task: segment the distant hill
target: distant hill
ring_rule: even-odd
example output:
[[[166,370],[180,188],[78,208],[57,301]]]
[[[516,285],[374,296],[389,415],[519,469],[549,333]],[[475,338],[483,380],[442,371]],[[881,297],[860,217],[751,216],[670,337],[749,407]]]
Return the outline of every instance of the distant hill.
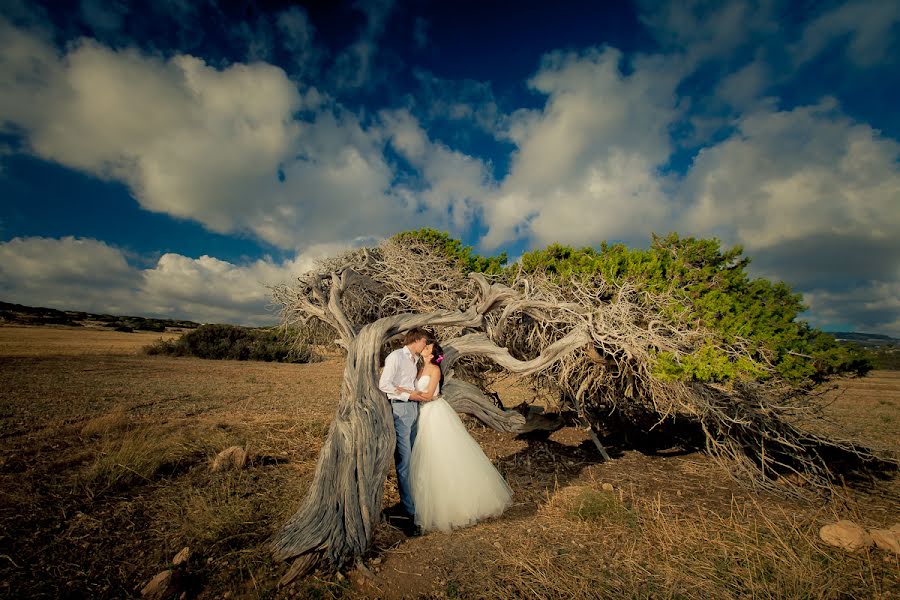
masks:
[[[855,332],[829,332],[840,342],[851,342],[866,347],[900,346],[900,339],[891,337],[886,335],[878,334]]]
[[[178,329],[193,329],[199,327],[199,323],[186,320],[161,319],[133,316],[120,316],[105,314],[98,314],[79,311],[65,311],[51,308],[39,307],[34,307],[0,301],[0,323],[27,325],[57,325],[107,327],[120,331],[143,331],[164,332],[167,328]]]

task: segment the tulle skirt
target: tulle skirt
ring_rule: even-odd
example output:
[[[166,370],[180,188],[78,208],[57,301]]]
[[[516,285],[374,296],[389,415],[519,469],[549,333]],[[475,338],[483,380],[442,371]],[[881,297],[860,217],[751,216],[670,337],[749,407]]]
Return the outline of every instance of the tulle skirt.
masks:
[[[447,402],[440,398],[421,405],[418,422],[418,430],[411,457],[410,476],[411,491],[415,506],[415,521],[426,531],[440,530],[447,531],[472,524],[481,519],[500,515],[511,503],[511,489],[484,453],[478,443],[469,435],[457,414]]]

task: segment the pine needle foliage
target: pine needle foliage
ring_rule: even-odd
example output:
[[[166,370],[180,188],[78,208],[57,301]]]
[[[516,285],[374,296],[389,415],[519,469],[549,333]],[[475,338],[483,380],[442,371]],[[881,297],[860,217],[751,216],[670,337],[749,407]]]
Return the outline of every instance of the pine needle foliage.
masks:
[[[672,307],[669,317],[689,320],[715,332],[722,342],[731,344],[739,340],[749,340],[755,348],[754,360],[733,360],[709,346],[679,358],[660,352],[655,372],[659,377],[701,381],[763,380],[776,376],[794,384],[815,383],[831,375],[847,373],[864,374],[873,368],[871,357],[863,349],[839,344],[831,335],[813,328],[798,317],[805,309],[801,295],[793,292],[787,284],[749,276],[747,270],[750,260],[739,245],[724,250],[719,240],[684,237],[672,232],[665,237],[654,235],[649,249],[629,248],[622,244],[602,243],[598,249],[587,247],[579,249],[557,244],[523,254],[520,267],[527,273],[544,272],[562,282],[599,277],[615,286],[629,283],[652,293],[669,293],[679,300]]]

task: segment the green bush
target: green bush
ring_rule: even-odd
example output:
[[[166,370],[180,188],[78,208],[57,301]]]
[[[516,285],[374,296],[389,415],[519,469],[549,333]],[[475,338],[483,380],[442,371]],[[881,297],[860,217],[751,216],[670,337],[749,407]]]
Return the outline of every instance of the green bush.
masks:
[[[392,238],[402,243],[405,242],[416,241],[424,243],[436,249],[452,261],[458,264],[464,273],[477,272],[489,274],[498,274],[502,273],[507,262],[507,256],[505,252],[495,257],[483,257],[477,254],[473,254],[471,246],[463,246],[460,240],[452,238],[448,233],[429,228],[404,232],[397,234]]]
[[[890,370],[900,370],[900,349],[894,346],[880,347],[870,350],[873,356],[873,360],[877,369]]]
[[[554,244],[545,249],[523,254],[522,263],[525,272],[543,271],[561,279],[600,276],[607,281],[618,284],[628,281],[651,292],[673,292],[679,302],[674,305],[672,317],[687,318],[714,331],[726,345],[739,338],[751,340],[758,350],[757,359],[765,352],[779,377],[797,383],[818,381],[830,375],[849,372],[863,374],[873,367],[870,355],[858,347],[839,344],[832,335],[814,329],[797,317],[805,308],[800,294],[796,294],[783,282],[774,282],[761,278],[751,279],[746,270],[750,260],[739,245],[723,251],[717,239],[682,238],[673,233],[664,238],[653,235],[650,249],[630,249],[621,244],[601,244],[599,251],[592,248],[575,249]],[[765,374],[754,360],[731,361],[710,347],[704,347],[688,357],[676,359],[663,353],[659,356],[657,375],[703,381],[719,381],[766,378]]]
[[[295,347],[292,343],[292,334],[276,329],[256,329],[224,324],[208,324],[199,327],[173,340],[159,340],[153,344],[144,348],[145,353],[152,355],[191,356],[209,359],[248,360],[300,363],[312,362],[314,358],[309,348],[305,346]]]
[[[739,245],[725,250],[717,239],[697,239],[672,233],[665,237],[653,236],[650,249],[633,249],[620,244],[602,243],[598,249],[587,247],[579,249],[557,244],[525,253],[521,259],[521,267],[525,273],[542,272],[559,281],[600,279],[613,284],[629,283],[653,293],[670,293],[678,300],[670,310],[669,318],[690,321],[713,331],[721,343],[730,344],[739,338],[752,342],[757,352],[750,358],[733,360],[711,346],[705,346],[689,356],[677,358],[664,353],[659,354],[655,374],[664,379],[673,379],[726,382],[731,380],[764,379],[772,376],[760,366],[770,362],[777,376],[794,383],[813,383],[833,374],[850,373],[863,374],[874,367],[871,353],[857,347],[839,344],[832,335],[816,330],[797,317],[806,309],[800,296],[784,283],[749,277],[746,269],[750,262]],[[400,241],[414,240],[430,244],[460,265],[463,271],[513,275],[518,265],[505,266],[506,255],[489,258],[477,256],[448,234],[429,229],[400,233],[394,238]]]

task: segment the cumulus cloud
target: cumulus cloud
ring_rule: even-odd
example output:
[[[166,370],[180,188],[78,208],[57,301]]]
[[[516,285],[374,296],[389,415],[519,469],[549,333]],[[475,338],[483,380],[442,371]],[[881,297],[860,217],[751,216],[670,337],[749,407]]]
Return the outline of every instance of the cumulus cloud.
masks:
[[[69,308],[74,308],[73,303],[102,312],[123,312],[131,307],[140,284],[138,275],[128,264],[122,252],[96,240],[67,237],[60,239],[34,237],[30,238],[16,238],[0,244],[0,292],[5,300],[32,305]]]
[[[737,241],[754,251],[821,234],[831,235],[835,240],[890,240],[900,238],[900,213],[895,208],[900,193],[900,175],[896,167],[900,146],[896,141],[882,137],[868,125],[854,122],[840,112],[833,101],[826,100],[819,104],[786,111],[765,111],[749,114],[739,119],[733,136],[700,152],[685,180],[682,193],[690,204],[686,217],[687,226],[693,231],[712,233]]]
[[[311,87],[302,93],[280,68],[263,63],[237,64],[218,70],[197,57],[177,54],[167,60],[132,49],[115,51],[89,40],[81,40],[61,55],[49,41],[0,21],[0,117],[5,126],[23,132],[33,154],[101,177],[125,182],[142,208],[196,221],[220,233],[245,231],[282,248],[297,248],[334,239],[348,239],[363,233],[382,235],[409,221],[407,200],[391,192],[392,171],[383,155],[384,135],[375,125],[365,129],[356,116],[335,105],[325,105],[323,96]],[[294,118],[300,109],[314,113],[308,121]]]
[[[238,265],[208,256],[192,258],[172,253],[163,254],[153,266],[143,269],[129,265],[122,251],[97,240],[67,237],[59,239],[31,237],[14,239],[0,244],[0,295],[5,300],[24,304],[103,313],[185,318],[207,322],[225,322],[249,325],[275,324],[277,317],[269,308],[270,296],[266,286],[287,282],[313,267],[316,259],[347,249],[350,245],[334,243],[314,246],[290,260],[278,262],[265,258]]]
[[[802,106],[785,105],[774,95],[796,70],[841,43],[858,66],[889,60],[900,9],[891,3],[857,0],[821,8],[808,23],[781,24],[783,3],[737,0],[724,3],[689,2],[647,3],[642,18],[666,56],[624,55],[613,47],[548,53],[528,85],[545,99],[544,107],[501,114],[489,82],[448,81],[418,70],[416,102],[406,109],[348,111],[330,93],[357,93],[379,77],[375,61],[393,1],[360,2],[365,18],[360,35],[333,61],[334,88],[324,91],[303,83],[320,72],[326,58],[306,13],[297,7],[282,12],[244,36],[259,58],[286,49],[295,61],[285,70],[265,63],[213,65],[195,56],[110,48],[92,40],[75,40],[62,52],[32,19],[16,18],[17,28],[0,17],[0,131],[13,133],[36,156],[101,177],[124,182],[143,208],[198,222],[218,233],[241,232],[294,251],[365,234],[379,236],[424,224],[466,232],[476,220],[489,229],[480,244],[486,251],[508,242],[594,244],[604,239],[644,244],[652,232],[676,231],[745,245],[756,274],[787,281],[806,294],[817,318],[889,328],[898,322],[896,298],[900,251],[898,143],[848,116],[833,99]],[[3,290],[29,297],[79,298],[156,314],[192,315],[199,319],[256,322],[264,318],[265,293],[257,285],[297,266],[264,259],[239,266],[212,258],[165,254],[149,269],[131,268],[118,250],[93,240],[27,238],[4,243]],[[490,161],[455,150],[451,140],[431,136],[431,120],[452,120],[471,136],[473,123],[513,147],[508,172],[495,182]],[[93,0],[82,0],[82,15],[97,30],[115,30],[127,16],[113,4],[111,14]],[[96,263],[112,274],[110,282],[78,266]],[[703,148],[686,168],[674,163],[699,147]],[[103,292],[82,291],[84,281]]]
[[[527,237],[540,245],[555,241],[577,244],[592,244],[604,239],[633,239],[666,222],[669,209],[659,168],[670,156],[669,125],[677,114],[674,90],[679,78],[677,70],[660,58],[636,57],[628,74],[622,70],[623,55],[613,48],[579,54],[555,53],[546,56],[541,68],[530,83],[533,89],[548,96],[544,109],[516,111],[508,120],[506,134],[516,147],[508,175],[484,209],[485,221],[490,228],[482,243],[491,248],[511,239]]]
[[[105,2],[101,2],[98,0],[81,0],[80,5],[80,12],[82,20],[94,31],[100,34],[116,34],[122,27],[123,21],[129,10],[127,4],[121,1]]]
[[[732,73],[724,77],[719,83],[716,90],[716,96],[734,108],[742,111],[753,110],[770,101],[764,95],[764,91],[770,83],[770,75],[768,67],[763,61],[754,60]]]
[[[733,136],[700,152],[679,191],[685,207],[681,230],[701,236],[716,235],[729,244],[740,243],[754,260],[752,270],[759,275],[788,282],[805,295],[817,323],[840,322],[878,331],[896,327],[900,315],[891,296],[900,284],[900,211],[896,210],[900,192],[900,173],[897,168],[900,146],[895,140],[882,137],[877,131],[844,115],[833,100],[785,111],[766,109],[740,117]]]
[[[403,188],[409,196],[411,205],[424,213],[423,217],[431,227],[442,228],[448,224],[461,231],[472,221],[491,189],[492,181],[487,167],[482,161],[451,149],[443,144],[430,140],[421,125],[407,110],[384,111],[381,115],[386,134],[390,137],[392,147],[411,164],[419,175],[415,182],[407,183]]]

